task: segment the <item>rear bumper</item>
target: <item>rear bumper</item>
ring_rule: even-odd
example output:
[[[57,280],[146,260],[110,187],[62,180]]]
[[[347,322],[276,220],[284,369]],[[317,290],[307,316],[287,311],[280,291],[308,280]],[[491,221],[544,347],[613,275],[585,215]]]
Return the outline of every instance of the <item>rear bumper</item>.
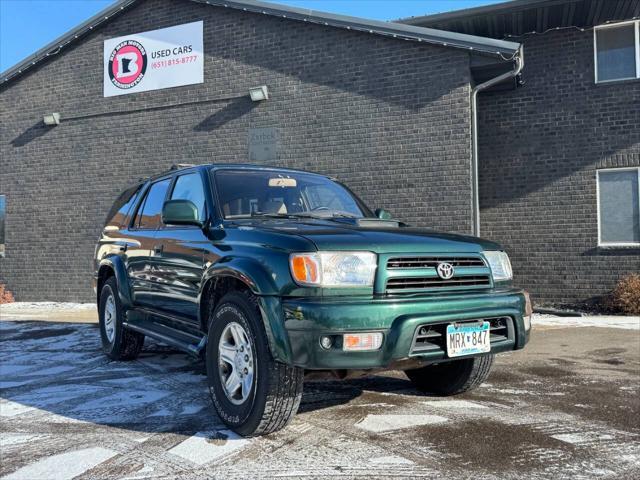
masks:
[[[443,325],[449,322],[497,318],[508,318],[510,326],[506,335],[491,341],[491,353],[499,353],[523,348],[528,341],[530,331],[526,331],[523,317],[525,310],[525,296],[522,290],[509,288],[474,294],[402,298],[358,299],[341,298],[282,299],[285,330],[289,340],[292,364],[308,369],[345,369],[406,368],[448,359],[444,345],[417,350],[413,344],[418,327]],[[339,344],[325,350],[320,344],[320,338],[325,335],[338,337],[343,333],[382,332],[383,342],[380,350],[360,352],[344,351]]]

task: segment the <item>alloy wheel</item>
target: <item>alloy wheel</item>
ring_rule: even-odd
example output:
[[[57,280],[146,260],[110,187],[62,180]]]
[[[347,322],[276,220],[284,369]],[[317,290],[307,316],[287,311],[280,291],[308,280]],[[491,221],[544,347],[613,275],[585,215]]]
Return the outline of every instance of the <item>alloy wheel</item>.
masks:
[[[228,399],[235,405],[241,405],[246,401],[250,394],[254,378],[254,364],[251,339],[243,326],[235,322],[231,322],[224,329],[220,338],[218,348],[218,369],[223,389]]]
[[[116,305],[114,297],[112,293],[110,293],[105,303],[104,314],[104,323],[105,333],[110,344],[114,343],[115,333],[116,319],[117,315],[116,310]]]

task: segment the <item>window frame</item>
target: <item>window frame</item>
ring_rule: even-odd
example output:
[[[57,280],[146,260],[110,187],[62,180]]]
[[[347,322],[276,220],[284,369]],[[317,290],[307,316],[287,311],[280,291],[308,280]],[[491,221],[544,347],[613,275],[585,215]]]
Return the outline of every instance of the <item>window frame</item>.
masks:
[[[593,43],[594,65],[594,79],[596,84],[605,84],[635,80],[640,80],[640,20],[629,20],[631,21],[626,21],[602,25],[594,27],[593,32]],[[622,27],[630,24],[634,24],[635,44],[635,59],[636,73],[635,77],[628,77],[616,79],[604,80],[598,80],[598,57],[597,36],[597,32],[601,30]]]
[[[164,202],[166,202],[170,191],[172,191],[173,185],[175,178],[172,174],[167,176],[161,177],[149,182],[141,193],[134,211],[129,219],[128,230],[135,231],[157,231],[165,225],[161,222],[156,228],[141,228],[136,221],[138,215],[144,208],[149,193],[154,184],[169,180],[169,185],[165,194]]]
[[[640,241],[636,242],[602,242],[602,236],[601,207],[600,202],[600,172],[607,172],[636,171],[638,180],[638,206],[640,210],[640,166],[636,167],[632,167],[604,168],[596,170],[596,189],[598,233],[598,247],[640,247]]]
[[[206,224],[209,220],[210,216],[209,211],[210,211],[209,202],[207,195],[207,184],[206,184],[203,176],[199,170],[188,170],[186,171],[181,171],[173,176],[167,195],[165,198],[165,202],[171,200],[177,181],[181,176],[194,175],[198,176],[201,182],[205,202],[204,207],[204,215],[203,224]],[[201,229],[202,227],[195,225],[167,225],[162,222],[158,229],[158,230],[177,229]]]

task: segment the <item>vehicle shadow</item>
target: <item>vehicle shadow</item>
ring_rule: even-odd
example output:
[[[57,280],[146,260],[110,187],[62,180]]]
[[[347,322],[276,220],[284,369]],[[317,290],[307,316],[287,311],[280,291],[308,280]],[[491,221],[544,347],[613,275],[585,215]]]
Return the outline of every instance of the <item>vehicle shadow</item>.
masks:
[[[126,362],[111,361],[102,353],[97,325],[64,322],[32,321],[0,321],[0,350],[2,357],[0,363],[0,409],[8,425],[24,422],[57,423],[64,424],[82,422],[145,432],[177,432],[191,434],[209,428],[214,429],[223,427],[213,408],[208,391],[205,365],[203,361],[147,339],[144,350],[136,361]],[[373,375],[349,380],[317,379],[305,381],[304,392],[299,412],[303,413],[345,404],[359,397],[365,392],[392,392],[401,390],[403,394],[422,395],[406,380],[389,376]]]

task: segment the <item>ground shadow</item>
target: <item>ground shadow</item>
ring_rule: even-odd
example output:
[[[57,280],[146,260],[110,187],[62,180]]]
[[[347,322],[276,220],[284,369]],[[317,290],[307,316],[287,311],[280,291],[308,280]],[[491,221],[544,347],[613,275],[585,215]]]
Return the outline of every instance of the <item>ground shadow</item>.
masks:
[[[51,421],[47,414],[53,414],[62,419],[62,423],[78,421],[136,431],[191,434],[210,428],[223,428],[222,422],[215,413],[208,393],[205,362],[147,339],[143,351],[137,360],[128,362],[110,361],[101,350],[99,332],[97,325],[64,322],[24,321],[17,322],[3,321],[0,325],[0,344],[3,354],[0,396],[4,400],[3,412],[9,416],[8,421],[15,415],[27,414],[45,423]],[[362,395],[364,391],[387,392],[402,390],[403,394],[421,395],[407,380],[373,375],[347,380],[315,379],[306,383],[299,412],[303,413],[345,404]],[[32,421],[19,416],[15,423]]]

